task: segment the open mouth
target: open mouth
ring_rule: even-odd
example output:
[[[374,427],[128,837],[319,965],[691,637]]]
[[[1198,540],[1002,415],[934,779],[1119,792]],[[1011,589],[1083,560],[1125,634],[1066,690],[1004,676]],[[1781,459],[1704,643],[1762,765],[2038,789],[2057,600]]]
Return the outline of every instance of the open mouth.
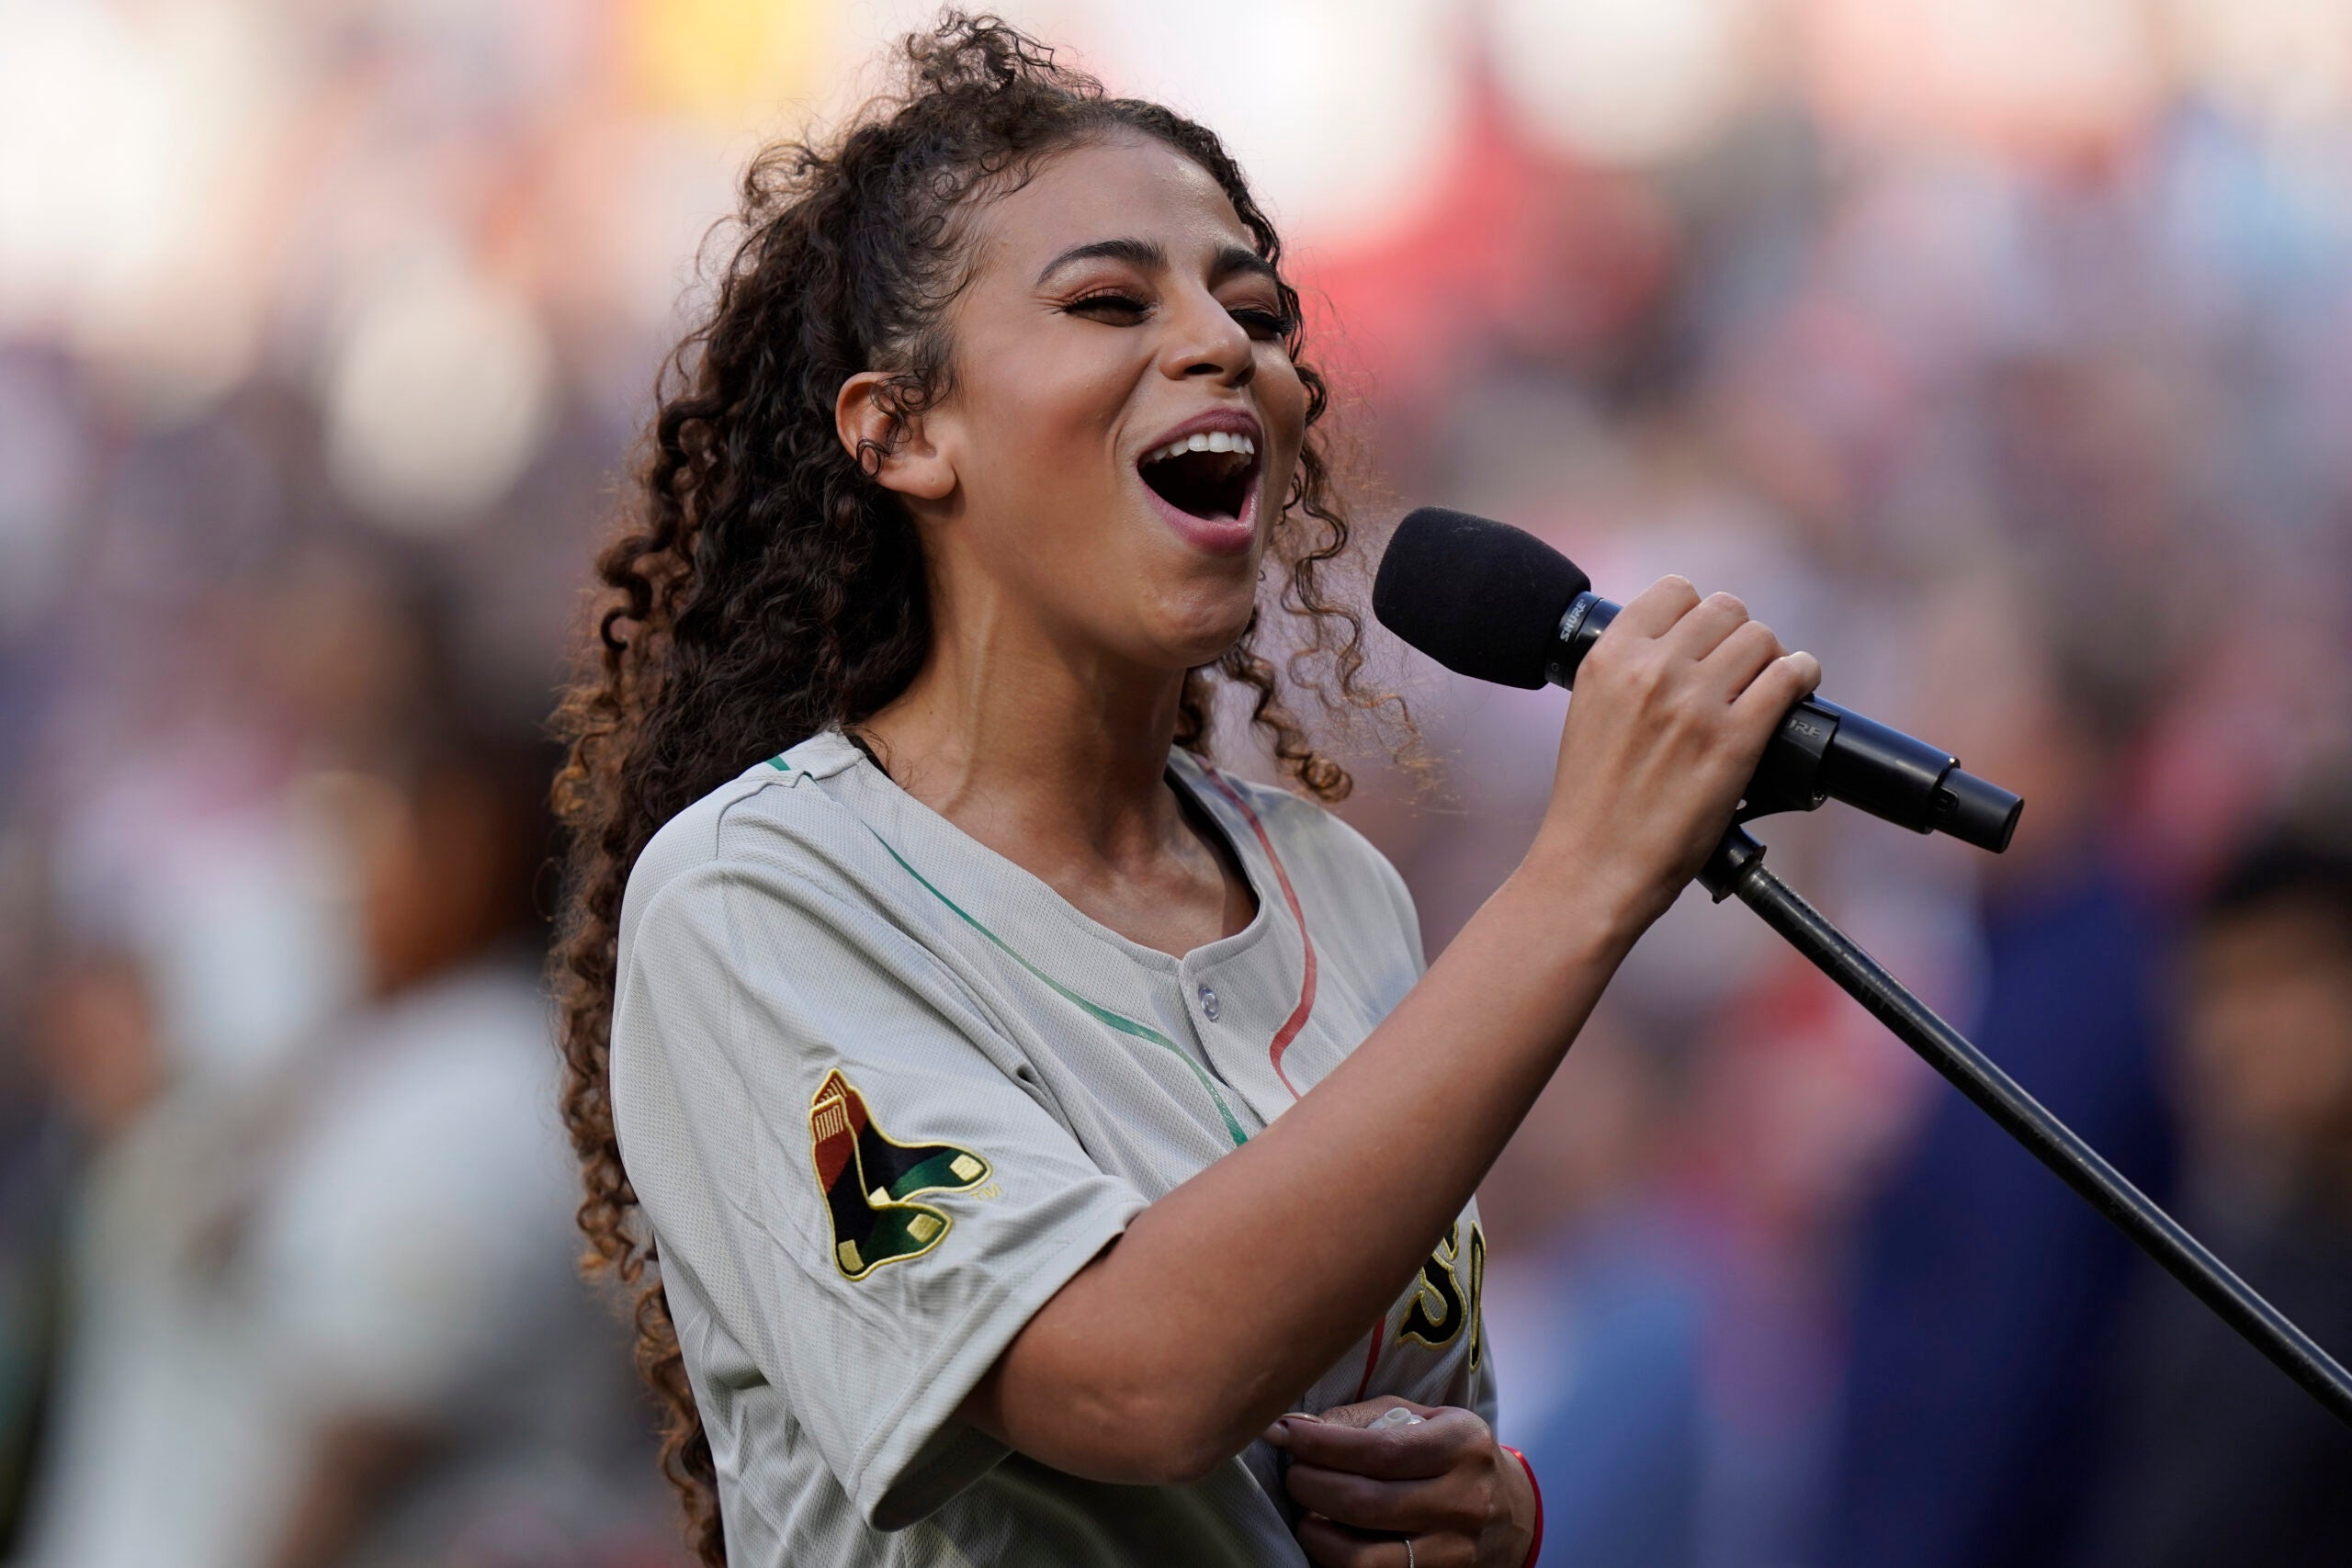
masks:
[[[1259,459],[1255,442],[1249,435],[1216,432],[1193,434],[1148,453],[1139,461],[1139,471],[1146,484],[1171,507],[1193,516],[1216,522],[1239,518],[1256,478]]]

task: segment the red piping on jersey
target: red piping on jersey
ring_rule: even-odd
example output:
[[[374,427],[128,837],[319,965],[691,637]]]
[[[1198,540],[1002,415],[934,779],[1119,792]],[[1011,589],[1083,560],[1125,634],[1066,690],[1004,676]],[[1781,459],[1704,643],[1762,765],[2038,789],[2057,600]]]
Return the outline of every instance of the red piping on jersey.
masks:
[[[1272,866],[1280,886],[1299,931],[1304,953],[1304,975],[1299,998],[1292,1013],[1273,1036],[1269,1048],[1269,1062],[1286,1089],[1296,1099],[1299,1093],[1282,1066],[1283,1056],[1309,1017],[1317,989],[1317,956],[1295,891],[1262,823],[1245,799],[1223,779],[1217,770],[1204,764],[1203,773],[1244,816]],[[1379,1336],[1375,1336],[1374,1355],[1376,1359]]]
[[[1299,1002],[1270,1043],[1269,1059],[1279,1078],[1295,1100],[1299,1092],[1282,1067],[1282,1057],[1311,1013],[1317,985],[1317,957],[1299,900],[1281,860],[1257,814],[1215,768],[1203,763],[1203,773],[1246,818],[1272,867],[1300,935],[1304,956],[1304,972]],[[1385,1313],[1373,1325],[1366,1359],[1355,1395],[1357,1403],[1365,1398],[1376,1369],[1386,1335],[1387,1318]]]

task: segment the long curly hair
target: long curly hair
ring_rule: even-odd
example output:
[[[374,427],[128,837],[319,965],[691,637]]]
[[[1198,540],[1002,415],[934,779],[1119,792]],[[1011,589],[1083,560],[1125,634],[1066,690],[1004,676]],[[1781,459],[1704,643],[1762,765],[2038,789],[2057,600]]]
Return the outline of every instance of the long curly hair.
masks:
[[[944,321],[962,282],[968,212],[1059,151],[1124,133],[1157,137],[1216,178],[1264,257],[1279,265],[1280,240],[1216,136],[1159,105],[1117,97],[998,17],[954,13],[899,45],[899,83],[822,141],[787,141],[759,152],[742,178],[735,242],[706,317],[666,361],[620,529],[597,559],[602,592],[580,680],[565,694],[553,724],[569,750],[552,796],[566,835],[565,886],[551,967],[566,1069],[561,1109],[584,1173],[585,1266],[633,1290],[638,1362],[665,1414],[664,1470],[682,1495],[695,1548],[711,1568],[726,1561],[713,1463],[660,1281],[658,1250],[620,1159],[606,1080],[619,916],[628,871],[659,825],[746,767],[827,728],[855,726],[898,697],[922,666],[932,634],[920,540],[902,502],[872,477],[878,451],[846,452],[835,434],[835,394],[852,374],[881,368],[894,432],[949,390],[952,358]],[[1335,802],[1350,790],[1350,774],[1312,743],[1286,701],[1287,687],[1308,688],[1327,713],[1361,717],[1398,701],[1364,682],[1363,625],[1331,577],[1351,539],[1319,423],[1329,400],[1293,324],[1284,342],[1308,393],[1306,439],[1268,555],[1279,573],[1236,644],[1184,681],[1176,742],[1205,756],[1217,682],[1234,688],[1280,769],[1311,797]],[[1288,633],[1278,662],[1257,646],[1270,609]],[[1280,285],[1284,317],[1298,322],[1298,297]]]

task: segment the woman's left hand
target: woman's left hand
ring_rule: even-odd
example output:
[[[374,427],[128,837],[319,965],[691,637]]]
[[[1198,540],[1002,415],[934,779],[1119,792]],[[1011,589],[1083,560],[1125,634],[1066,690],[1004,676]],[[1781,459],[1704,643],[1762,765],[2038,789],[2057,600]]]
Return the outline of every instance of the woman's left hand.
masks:
[[[1522,1568],[1536,1520],[1532,1487],[1521,1462],[1498,1445],[1485,1420],[1467,1409],[1420,1405],[1390,1395],[1312,1415],[1287,1415],[1270,1427],[1265,1439],[1289,1453],[1287,1491],[1306,1511],[1295,1530],[1311,1562],[1325,1568]],[[1400,1407],[1422,1417],[1420,1423],[1375,1427],[1371,1424],[1388,1410]]]

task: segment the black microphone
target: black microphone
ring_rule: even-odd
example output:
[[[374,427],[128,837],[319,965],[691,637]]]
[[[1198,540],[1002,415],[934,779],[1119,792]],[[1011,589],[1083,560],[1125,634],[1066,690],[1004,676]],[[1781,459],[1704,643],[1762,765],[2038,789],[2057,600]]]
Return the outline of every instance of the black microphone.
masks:
[[[1581,660],[1621,607],[1591,593],[1589,581],[1568,558],[1530,534],[1504,524],[1442,508],[1423,507],[1404,517],[1386,548],[1375,580],[1372,606],[1378,620],[1399,637],[1457,673],[1530,690],[1549,683],[1570,688]],[[1920,833],[1940,831],[1996,853],[2007,848],[2021,810],[2020,797],[1962,771],[1950,753],[1815,697],[1806,697],[1783,717],[1744,795],[1739,819],[1788,810],[1812,810],[1831,797]]]

